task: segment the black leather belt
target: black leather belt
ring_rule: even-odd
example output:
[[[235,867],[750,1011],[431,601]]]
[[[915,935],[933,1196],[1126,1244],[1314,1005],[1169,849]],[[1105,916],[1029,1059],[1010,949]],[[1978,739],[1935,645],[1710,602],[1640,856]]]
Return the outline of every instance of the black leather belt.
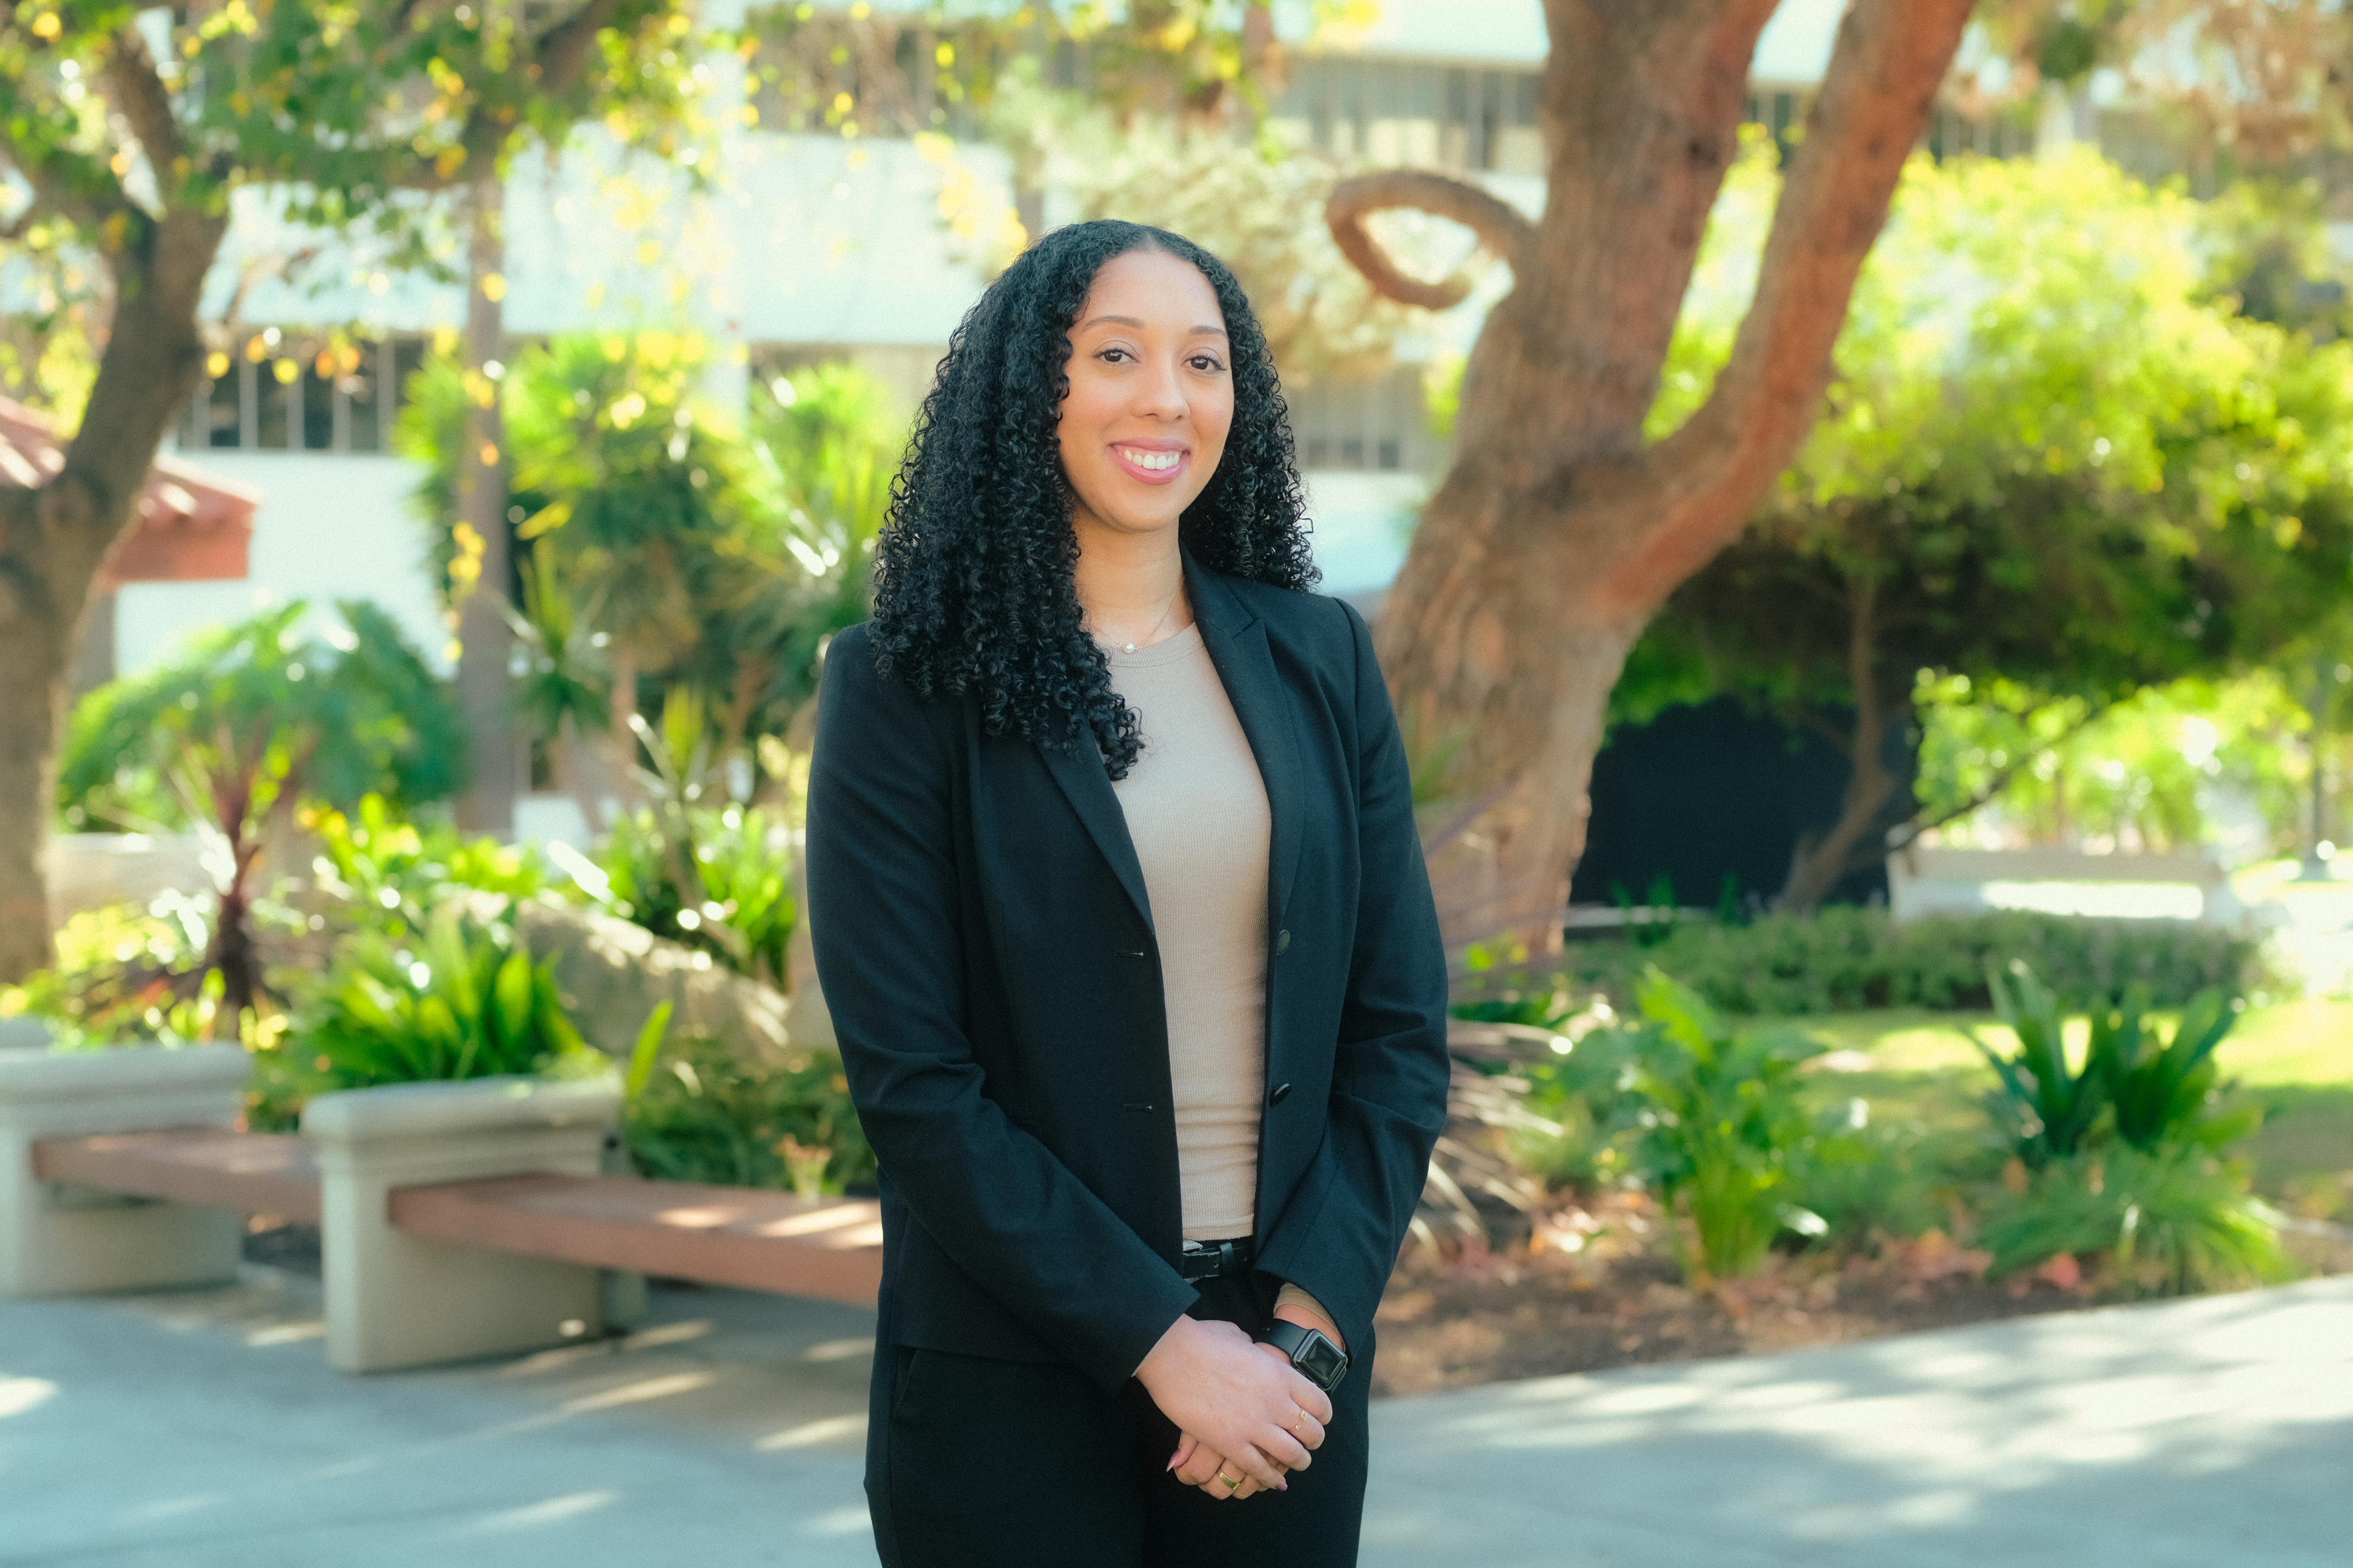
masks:
[[[1180,1272],[1187,1282],[1245,1273],[1250,1268],[1254,1252],[1253,1237],[1241,1237],[1212,1242],[1184,1241],[1180,1260]]]

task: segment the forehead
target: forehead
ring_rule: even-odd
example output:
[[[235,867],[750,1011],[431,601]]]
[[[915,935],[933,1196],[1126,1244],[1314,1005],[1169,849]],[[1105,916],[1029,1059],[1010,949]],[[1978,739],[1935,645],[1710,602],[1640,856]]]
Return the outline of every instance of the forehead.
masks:
[[[1181,331],[1222,331],[1222,313],[1215,293],[1203,273],[1188,260],[1159,251],[1129,251],[1111,258],[1097,271],[1079,314],[1080,325],[1106,313]]]

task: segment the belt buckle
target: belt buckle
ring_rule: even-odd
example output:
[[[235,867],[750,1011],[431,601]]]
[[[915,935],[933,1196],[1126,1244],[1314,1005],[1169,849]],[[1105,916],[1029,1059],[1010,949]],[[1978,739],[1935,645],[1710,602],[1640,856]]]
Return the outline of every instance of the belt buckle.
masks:
[[[1188,1282],[1205,1279],[1219,1278],[1235,1271],[1240,1258],[1240,1248],[1230,1239],[1211,1246],[1190,1240],[1181,1242],[1181,1258],[1186,1267],[1182,1272]]]

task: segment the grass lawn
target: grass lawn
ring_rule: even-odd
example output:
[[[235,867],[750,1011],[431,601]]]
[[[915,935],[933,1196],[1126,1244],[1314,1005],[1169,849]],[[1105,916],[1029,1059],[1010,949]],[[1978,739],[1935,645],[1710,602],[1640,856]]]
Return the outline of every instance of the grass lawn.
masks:
[[[2218,1051],[2224,1077],[2265,1108],[2265,1124],[2243,1147],[2254,1164],[2256,1190],[2294,1214],[2344,1222],[2353,1218],[2353,1001],[2315,999],[2251,1009]],[[1988,1127],[1978,1099],[1994,1087],[1994,1077],[1968,1035],[1972,1028],[2000,1050],[2015,1043],[1991,1016],[1890,1010],[1790,1020],[1831,1049],[1815,1079],[1824,1095],[1869,1100],[1874,1121],[1911,1126],[1937,1138],[1969,1138]]]

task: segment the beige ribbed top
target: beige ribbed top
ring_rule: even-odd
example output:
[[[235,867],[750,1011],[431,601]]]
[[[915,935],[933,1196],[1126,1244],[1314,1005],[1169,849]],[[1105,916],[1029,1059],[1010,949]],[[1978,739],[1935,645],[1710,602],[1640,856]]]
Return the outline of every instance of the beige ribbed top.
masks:
[[[1126,778],[1114,784],[1145,882],[1164,980],[1185,1238],[1211,1241],[1252,1235],[1264,1069],[1267,889],[1271,815],[1255,758],[1196,626],[1130,655],[1108,649],[1114,687],[1139,716],[1145,748]]]

